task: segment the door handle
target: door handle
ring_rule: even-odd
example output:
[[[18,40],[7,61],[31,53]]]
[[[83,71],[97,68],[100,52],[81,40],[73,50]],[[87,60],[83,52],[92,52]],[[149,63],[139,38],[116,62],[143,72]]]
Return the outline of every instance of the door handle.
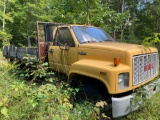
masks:
[[[54,50],[53,49],[49,49],[49,52],[52,53],[53,53]]]

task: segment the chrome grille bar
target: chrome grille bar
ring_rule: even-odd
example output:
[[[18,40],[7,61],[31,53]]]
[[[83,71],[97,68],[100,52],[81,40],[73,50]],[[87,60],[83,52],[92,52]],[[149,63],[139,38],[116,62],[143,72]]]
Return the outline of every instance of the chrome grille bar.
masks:
[[[145,81],[153,77],[158,74],[159,64],[159,60],[158,53],[153,53],[151,54],[147,54],[135,56],[134,55],[132,59],[133,61],[133,85],[136,85]]]

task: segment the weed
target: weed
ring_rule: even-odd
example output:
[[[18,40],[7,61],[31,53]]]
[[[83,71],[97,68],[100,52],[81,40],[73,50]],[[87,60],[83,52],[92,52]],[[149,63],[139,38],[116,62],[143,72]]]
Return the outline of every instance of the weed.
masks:
[[[9,65],[7,62],[3,62],[4,64],[0,64],[0,120],[21,120],[19,119],[28,120],[53,120],[51,119],[58,120],[93,120],[110,119],[105,114],[105,106],[107,105],[104,101],[100,101],[95,105],[93,102],[86,100],[76,103],[72,100],[71,95],[75,95],[78,91],[78,89],[72,88],[67,83],[63,82],[58,87],[53,84],[55,80],[52,72],[50,73],[47,63],[35,65],[35,66],[31,63],[26,65],[14,63]],[[119,119],[120,120],[132,120],[136,119],[143,120],[158,120],[160,115],[159,110],[160,112],[160,106],[159,102],[160,96],[160,91],[150,99],[152,100],[146,100],[145,105],[138,110],[127,116]],[[137,99],[136,97],[136,102],[141,101],[143,96],[146,94],[141,90]],[[34,81],[38,79],[43,80],[46,83],[38,84]],[[25,79],[32,81],[28,83]],[[30,66],[32,64],[33,66],[31,69]]]
[[[28,73],[23,68],[23,72],[19,67],[22,65],[14,64],[11,65],[7,65],[10,67],[2,68],[0,66],[1,70],[0,71],[5,71],[5,74],[1,75],[0,88],[0,119],[10,120],[15,119],[30,119],[51,120],[49,119],[60,120],[62,119],[67,120],[76,120],[91,119],[95,120],[98,119],[98,115],[93,108],[94,108],[95,105],[88,102],[85,104],[86,103],[82,103],[76,104],[74,107],[71,101],[71,97],[70,99],[71,94],[75,94],[77,90],[70,88],[68,84],[62,82],[58,88],[53,84],[47,82],[44,84],[38,84],[34,82],[30,84],[27,84],[28,82],[21,79],[19,81],[19,78],[24,78],[22,79],[26,78],[20,75]],[[41,73],[43,71],[36,71],[38,72],[34,72],[37,74]],[[8,68],[14,68],[9,72],[8,73]],[[46,73],[41,76],[43,77],[49,75]],[[34,80],[38,75],[34,78],[34,74],[30,73],[30,75],[33,75]],[[40,69],[46,70],[41,67]]]

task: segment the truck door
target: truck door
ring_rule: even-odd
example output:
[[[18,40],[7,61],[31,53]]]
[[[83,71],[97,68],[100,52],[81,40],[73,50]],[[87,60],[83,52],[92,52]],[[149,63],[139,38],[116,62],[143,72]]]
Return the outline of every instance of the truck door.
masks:
[[[70,28],[68,27],[59,27],[61,28],[57,28],[54,39],[53,40],[53,45],[49,45],[49,51],[48,55],[49,61],[49,66],[53,69],[60,72],[67,73],[68,73],[69,70],[71,65],[76,61],[77,61],[77,48],[76,48],[74,40],[70,31]]]
[[[39,22],[39,21],[36,23],[37,27],[37,31],[38,47],[38,55],[39,61],[40,61],[44,62],[47,58],[48,46],[49,43],[53,41],[53,30],[57,24],[56,23],[48,22]]]

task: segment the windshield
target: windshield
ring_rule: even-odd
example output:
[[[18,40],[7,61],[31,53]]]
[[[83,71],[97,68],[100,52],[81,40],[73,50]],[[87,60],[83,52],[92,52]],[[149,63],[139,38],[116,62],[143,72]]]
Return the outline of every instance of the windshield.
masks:
[[[79,42],[79,43],[83,43],[98,42],[113,41],[115,40],[111,37],[111,36],[101,29],[96,27],[93,27],[89,26],[91,27],[85,26],[72,26],[72,28]]]

